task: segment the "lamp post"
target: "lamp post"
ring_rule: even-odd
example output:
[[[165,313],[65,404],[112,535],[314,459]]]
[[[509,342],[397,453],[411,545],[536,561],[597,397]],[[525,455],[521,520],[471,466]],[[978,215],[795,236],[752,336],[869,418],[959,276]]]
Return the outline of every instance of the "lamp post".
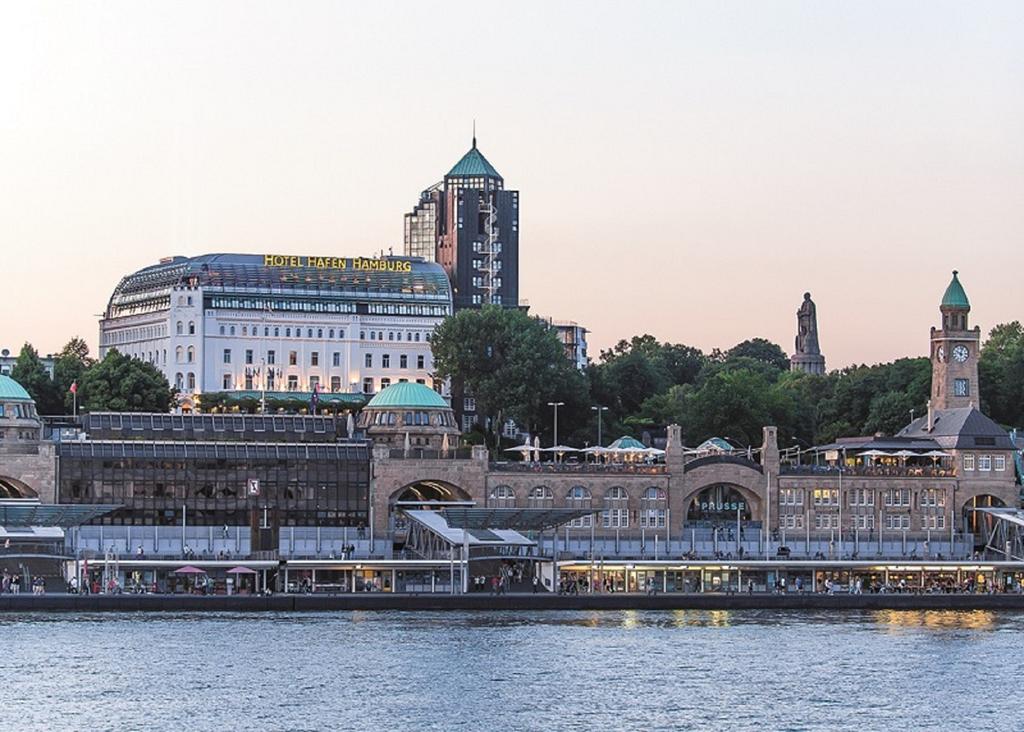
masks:
[[[608,407],[604,406],[592,406],[591,410],[597,412],[598,423],[597,434],[597,447],[603,447],[602,436],[602,413],[608,410]]]
[[[554,437],[554,446],[558,446],[558,407],[564,406],[565,402],[548,402],[547,405],[553,407],[554,411],[554,423],[553,427]]]

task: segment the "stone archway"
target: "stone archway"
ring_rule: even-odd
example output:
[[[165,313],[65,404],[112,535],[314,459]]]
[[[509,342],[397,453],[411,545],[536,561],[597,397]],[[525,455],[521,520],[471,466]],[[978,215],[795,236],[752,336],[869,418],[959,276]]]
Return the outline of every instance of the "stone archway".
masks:
[[[38,493],[23,482],[13,478],[5,476],[0,476],[0,499],[38,499]]]
[[[422,479],[405,485],[393,492],[389,498],[389,504],[393,506],[397,503],[402,504],[420,503],[427,507],[433,503],[439,504],[472,500],[467,492],[452,483],[440,480]]]

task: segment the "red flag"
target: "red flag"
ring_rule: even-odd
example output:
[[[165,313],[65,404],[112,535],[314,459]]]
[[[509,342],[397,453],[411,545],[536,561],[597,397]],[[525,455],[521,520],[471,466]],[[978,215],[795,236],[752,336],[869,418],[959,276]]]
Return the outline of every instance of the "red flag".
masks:
[[[77,393],[77,380],[72,382],[72,384],[69,389],[70,393],[75,394]]]

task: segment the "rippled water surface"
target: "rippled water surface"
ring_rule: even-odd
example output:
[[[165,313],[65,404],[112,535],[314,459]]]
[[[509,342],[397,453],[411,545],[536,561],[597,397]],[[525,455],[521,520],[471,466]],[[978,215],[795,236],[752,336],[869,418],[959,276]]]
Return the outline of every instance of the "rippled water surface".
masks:
[[[977,612],[796,613],[679,611],[675,612],[410,613],[265,614],[0,615],[0,729],[179,730],[411,730],[812,729],[1021,729],[1024,725],[1016,701],[1022,679],[1024,615]]]

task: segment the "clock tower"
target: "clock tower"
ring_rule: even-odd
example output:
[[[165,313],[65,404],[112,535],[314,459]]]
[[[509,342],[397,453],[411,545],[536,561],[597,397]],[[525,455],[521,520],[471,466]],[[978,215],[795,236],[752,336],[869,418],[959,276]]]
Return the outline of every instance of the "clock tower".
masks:
[[[942,325],[939,329],[932,327],[930,355],[932,363],[932,381],[931,406],[937,409],[961,408],[979,404],[978,387],[978,360],[980,353],[980,328],[969,329],[968,320],[970,305],[965,292],[958,278],[958,272],[954,270],[953,277],[944,294],[940,306]]]

